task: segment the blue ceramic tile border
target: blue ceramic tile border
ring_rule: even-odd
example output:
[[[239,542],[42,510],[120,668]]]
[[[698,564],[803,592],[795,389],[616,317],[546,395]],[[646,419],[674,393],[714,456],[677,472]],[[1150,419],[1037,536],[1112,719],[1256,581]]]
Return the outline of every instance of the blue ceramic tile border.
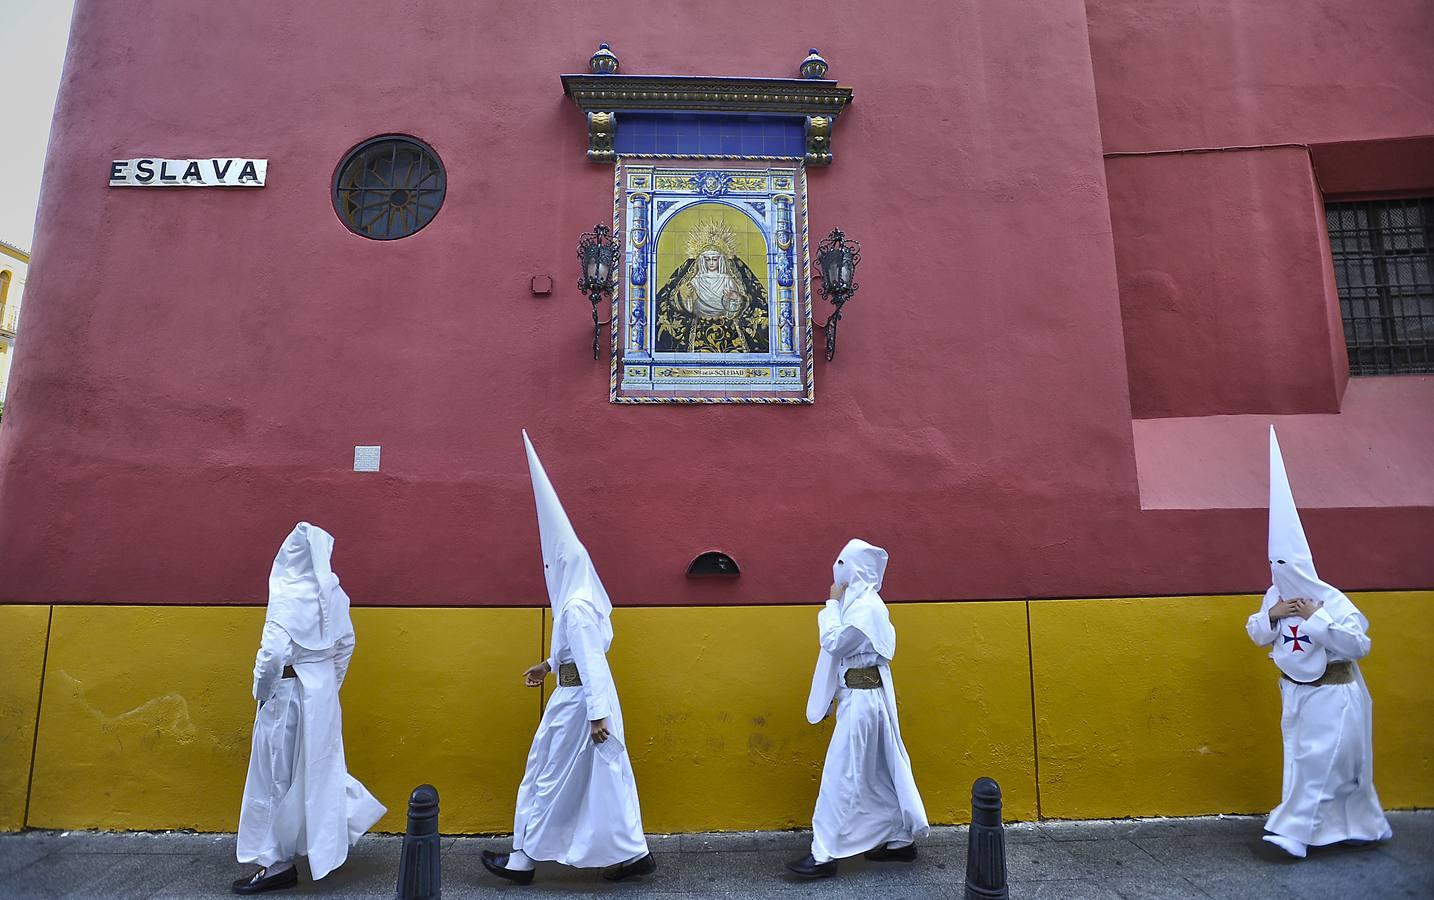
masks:
[[[722,115],[703,115],[680,113],[619,112],[615,137],[615,151],[620,154],[672,154],[803,157],[805,150],[804,121],[801,117]]]

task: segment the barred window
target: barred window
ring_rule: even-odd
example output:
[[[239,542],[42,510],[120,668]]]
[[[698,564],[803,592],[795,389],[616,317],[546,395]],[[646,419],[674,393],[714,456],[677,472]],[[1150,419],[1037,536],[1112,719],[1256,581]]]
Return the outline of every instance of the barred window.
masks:
[[[333,203],[343,224],[355,233],[376,240],[394,240],[412,235],[432,221],[444,201],[446,190],[446,173],[436,153],[427,145],[415,138],[401,135],[386,135],[369,140],[355,148],[339,166],[334,180]]]
[[[1434,271],[1434,198],[1327,203],[1326,213],[1351,375],[1434,374]]]

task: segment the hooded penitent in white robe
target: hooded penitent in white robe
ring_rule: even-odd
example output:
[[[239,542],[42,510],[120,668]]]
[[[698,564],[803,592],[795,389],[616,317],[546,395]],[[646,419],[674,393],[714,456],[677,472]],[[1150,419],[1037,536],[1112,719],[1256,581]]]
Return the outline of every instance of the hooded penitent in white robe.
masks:
[[[929,834],[929,826],[913,774],[909,756],[901,738],[894,689],[889,664],[895,653],[896,633],[879,593],[887,562],[887,551],[860,540],[851,540],[833,565],[833,580],[845,588],[841,601],[829,600],[818,616],[820,650],[807,706],[807,718],[813,725],[823,720],[836,699],[836,722],[825,762],[813,820],[812,854],[818,863],[846,857],[891,844],[906,844]],[[849,689],[844,680],[848,668],[878,667],[882,684],[880,689]]]
[[[1247,633],[1258,646],[1272,646],[1270,657],[1283,675],[1280,680],[1284,758],[1282,800],[1269,817],[1265,829],[1286,841],[1274,841],[1302,856],[1304,845],[1322,846],[1347,840],[1383,840],[1393,835],[1379,802],[1373,780],[1372,701],[1356,662],[1369,653],[1368,622],[1347,596],[1318,577],[1293,497],[1275,433],[1271,426],[1268,555],[1273,579],[1259,610],[1247,620]],[[1296,616],[1281,618],[1272,629],[1268,610],[1281,599],[1310,599],[1324,605],[1307,620]],[[1325,673],[1328,662],[1350,661],[1354,681],[1342,684],[1311,685]]]
[[[516,803],[513,848],[536,860],[549,860],[577,867],[604,867],[640,858],[649,852],[642,827],[635,779],[625,745],[625,732],[617,692],[604,655],[612,642],[611,603],[584,546],[579,541],[529,439],[523,433],[538,516],[545,578],[553,615],[550,664],[555,680],[563,663],[576,663],[582,685],[554,687],[531,746]],[[600,745],[591,738],[590,721],[607,719],[609,737]]]
[[[269,604],[254,672],[253,695],[260,703],[253,728],[251,754],[237,836],[237,859],[267,867],[306,854],[313,877],[318,880],[347,860],[348,848],[387,812],[345,768],[339,693],[354,649],[354,633],[349,614],[349,601],[330,565],[334,539],[321,528],[300,522],[287,538],[274,561],[269,580]],[[285,666],[291,666],[296,677],[283,677]]]

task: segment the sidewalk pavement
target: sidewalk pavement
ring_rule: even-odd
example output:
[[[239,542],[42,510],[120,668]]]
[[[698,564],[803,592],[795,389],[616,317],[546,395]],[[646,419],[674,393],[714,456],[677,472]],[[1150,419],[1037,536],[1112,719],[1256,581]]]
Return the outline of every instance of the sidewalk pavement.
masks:
[[[1363,850],[1341,847],[1312,850],[1308,860],[1296,863],[1260,839],[1262,819],[1243,817],[1012,824],[1006,829],[1010,895],[1017,900],[1173,900],[1177,898],[1272,898],[1276,900],[1423,900],[1434,897],[1434,811],[1390,813],[1396,837],[1385,845]],[[819,898],[825,900],[964,897],[966,827],[935,828],[915,863],[869,863],[859,858],[842,862],[837,878],[813,882],[790,879],[782,862],[805,852],[810,835],[800,832],[717,833],[650,836],[659,865],[656,875],[612,886],[595,872],[541,863],[533,886],[510,886],[485,873],[478,858],[480,849],[507,850],[504,838],[444,838],[442,885],[444,898],[663,898]],[[0,898],[230,898],[229,883],[253,868],[235,863],[233,834],[158,833],[29,832],[0,836]],[[394,897],[401,837],[369,835],[354,848],[346,865],[319,883],[310,882],[302,864],[300,886],[265,897]]]

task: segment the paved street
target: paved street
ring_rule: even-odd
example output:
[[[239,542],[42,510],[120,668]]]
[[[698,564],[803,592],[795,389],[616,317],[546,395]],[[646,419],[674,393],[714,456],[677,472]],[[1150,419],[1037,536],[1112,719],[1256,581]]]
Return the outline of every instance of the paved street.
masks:
[[[1434,897],[1434,812],[1391,813],[1396,836],[1389,844],[1368,851],[1340,848],[1316,851],[1302,864],[1288,861],[1259,839],[1261,820],[1243,817],[1011,825],[1007,830],[1011,897],[1047,900],[1172,900],[1178,898],[1297,898],[1301,900],[1376,900]],[[484,872],[478,858],[481,849],[507,847],[501,838],[445,838],[443,887],[445,898],[516,896],[560,898],[605,896],[679,898],[713,897],[928,898],[963,897],[966,828],[941,828],[922,846],[921,860],[911,865],[844,862],[836,880],[808,883],[785,878],[781,862],[806,848],[803,833],[735,833],[659,836],[651,838],[661,869],[643,882],[610,886],[593,873],[540,864],[535,885],[524,889],[499,883]],[[7,898],[196,898],[229,896],[228,883],[246,870],[233,862],[234,836],[180,833],[130,834],[31,832],[0,837],[0,896]],[[395,889],[400,837],[367,836],[356,847],[347,865],[319,884],[302,880],[299,888],[270,896],[392,897]]]

